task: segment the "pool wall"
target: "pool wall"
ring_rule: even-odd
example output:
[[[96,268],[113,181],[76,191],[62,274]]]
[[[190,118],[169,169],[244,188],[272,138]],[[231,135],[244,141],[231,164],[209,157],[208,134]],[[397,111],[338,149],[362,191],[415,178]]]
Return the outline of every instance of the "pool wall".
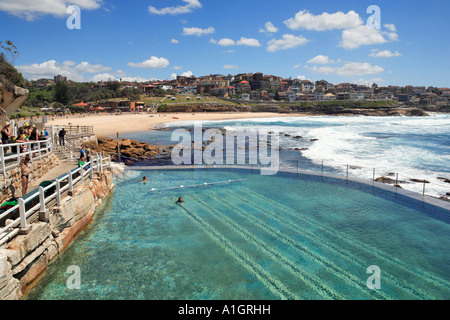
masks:
[[[73,195],[62,199],[60,207],[54,207],[47,222],[36,222],[31,224],[31,229],[28,234],[17,236],[4,246],[0,248],[0,300],[18,300],[23,298],[27,293],[39,280],[47,268],[76,238],[93,220],[96,210],[111,193],[114,187],[113,176],[110,171],[106,170],[101,173],[97,173],[94,179],[76,188]]]

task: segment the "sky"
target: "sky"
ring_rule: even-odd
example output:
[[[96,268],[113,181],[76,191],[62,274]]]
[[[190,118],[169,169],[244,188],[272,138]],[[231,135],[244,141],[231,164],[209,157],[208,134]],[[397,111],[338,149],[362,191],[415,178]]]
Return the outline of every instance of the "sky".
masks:
[[[172,79],[178,75],[232,74],[261,72],[274,75],[315,81],[324,79],[332,83],[348,82],[366,84],[450,87],[450,45],[447,34],[450,29],[450,0],[415,1],[399,0],[395,1],[375,0],[308,1],[290,0],[131,0],[0,0],[0,41],[11,40],[20,52],[13,63],[28,80],[52,77],[59,74],[75,81],[96,81],[114,79],[145,81],[156,79]],[[80,15],[73,14],[70,5],[77,5]],[[79,22],[80,29],[73,28]]]

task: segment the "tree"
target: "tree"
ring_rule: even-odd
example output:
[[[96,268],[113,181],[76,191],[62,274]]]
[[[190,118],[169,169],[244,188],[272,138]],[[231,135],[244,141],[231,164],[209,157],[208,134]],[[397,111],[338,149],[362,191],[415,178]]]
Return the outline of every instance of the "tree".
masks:
[[[72,100],[72,98],[69,85],[66,83],[61,81],[57,83],[55,87],[55,95],[54,97],[55,101],[65,105],[69,104]]]

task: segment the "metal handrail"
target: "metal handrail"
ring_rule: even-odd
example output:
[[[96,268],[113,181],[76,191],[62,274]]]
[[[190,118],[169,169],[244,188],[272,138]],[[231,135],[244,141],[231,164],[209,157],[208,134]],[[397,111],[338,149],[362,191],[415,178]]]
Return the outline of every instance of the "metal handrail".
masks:
[[[44,140],[30,141],[8,144],[0,145],[0,164],[3,175],[6,176],[6,169],[11,168],[18,167],[21,161],[21,157],[26,155],[30,155],[31,161],[33,161],[33,155],[38,155],[38,159],[42,159],[43,155],[47,156],[51,152],[52,144],[52,139],[48,138],[50,139]],[[5,150],[10,148],[16,148],[16,151],[12,154],[6,155]],[[21,152],[22,146],[26,146],[26,152]],[[9,160],[17,160],[10,164],[5,163]],[[32,148],[33,145],[37,145],[37,147],[34,151]]]
[[[85,181],[86,175],[91,179],[93,178],[94,170],[97,172],[103,172],[104,162],[107,163],[107,167],[111,167],[111,157],[102,157],[100,154],[95,157],[93,156],[89,162],[57,179],[54,182],[47,186],[38,188],[39,200],[32,208],[26,209],[26,205],[37,197],[31,197],[25,200],[19,197],[17,205],[0,214],[0,219],[3,219],[10,215],[17,210],[19,210],[19,217],[2,228],[0,230],[0,245],[1,245],[13,238],[19,232],[18,227],[23,230],[28,228],[28,219],[39,210],[45,211],[47,204],[56,198],[56,205],[61,206],[61,197],[64,192],[69,191],[73,191],[76,185]],[[53,189],[55,187],[55,192],[46,196],[46,192]],[[78,177],[74,179],[73,178],[77,173],[81,173]],[[61,187],[61,182],[67,182],[63,187]]]

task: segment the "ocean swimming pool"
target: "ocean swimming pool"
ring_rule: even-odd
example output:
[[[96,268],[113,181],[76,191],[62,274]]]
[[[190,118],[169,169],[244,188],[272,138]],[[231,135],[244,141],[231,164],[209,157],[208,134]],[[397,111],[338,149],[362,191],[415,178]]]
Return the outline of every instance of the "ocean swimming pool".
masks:
[[[37,286],[30,293],[27,299],[99,299],[194,300],[213,299],[217,300],[312,299],[450,299],[450,226],[450,211],[388,191],[350,181],[310,175],[279,172],[276,176],[261,176],[258,171],[235,169],[130,171],[128,179],[118,182],[113,196],[104,206],[94,222],[50,269]],[[81,290],[71,290],[66,286],[68,266],[79,266],[81,274]],[[381,271],[381,290],[367,289],[367,267],[377,265]],[[147,184],[137,183],[144,175],[151,179]],[[174,204],[180,195],[185,200],[183,205]]]

